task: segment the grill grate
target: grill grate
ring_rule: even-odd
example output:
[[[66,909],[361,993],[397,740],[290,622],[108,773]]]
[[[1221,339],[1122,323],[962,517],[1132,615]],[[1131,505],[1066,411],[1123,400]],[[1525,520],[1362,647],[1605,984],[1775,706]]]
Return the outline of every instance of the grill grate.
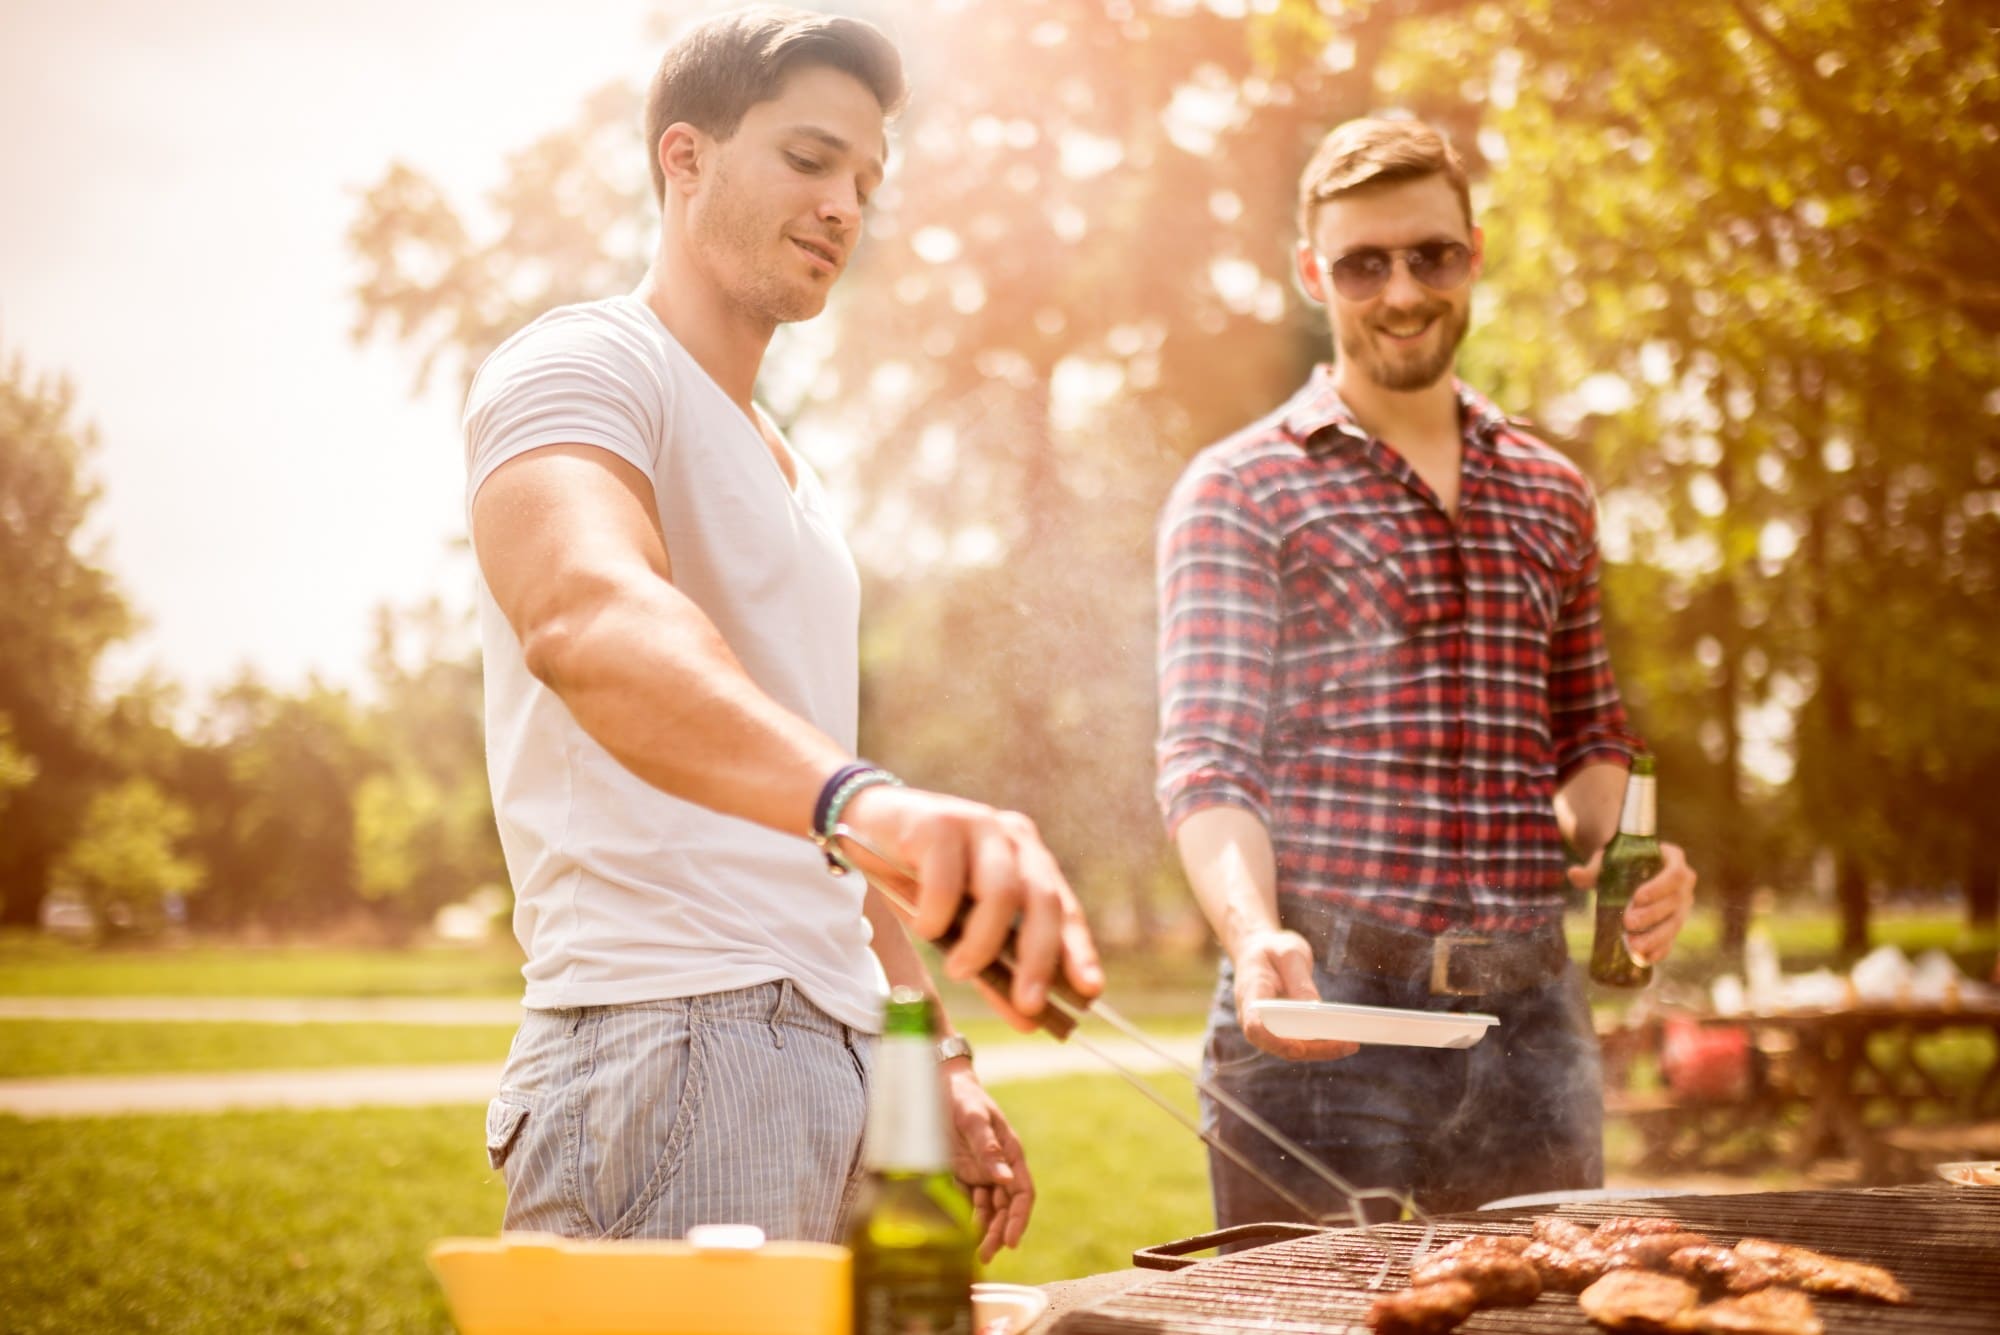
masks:
[[[1552,1212],[1590,1227],[1614,1215],[1662,1215],[1726,1244],[1754,1235],[1888,1268],[1912,1293],[1908,1306],[1892,1307],[1850,1298],[1813,1297],[1828,1335],[2000,1335],[2000,1190],[1938,1184],[1892,1188],[1641,1199],[1447,1216],[1438,1219],[1431,1248],[1472,1233],[1526,1233],[1535,1218]],[[1141,1335],[1146,1333],[1368,1335],[1365,1316],[1376,1296],[1402,1288],[1423,1227],[1405,1223],[1331,1232],[1221,1257],[1150,1281],[1065,1316],[1056,1328],[1059,1335]],[[1528,1307],[1479,1311],[1459,1329],[1467,1335],[1602,1335],[1569,1294],[1547,1294]]]

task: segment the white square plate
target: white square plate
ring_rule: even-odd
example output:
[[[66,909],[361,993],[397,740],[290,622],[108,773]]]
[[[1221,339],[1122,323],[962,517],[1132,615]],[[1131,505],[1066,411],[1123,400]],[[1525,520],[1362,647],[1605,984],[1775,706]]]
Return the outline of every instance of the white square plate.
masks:
[[[1479,1042],[1499,1018],[1491,1014],[1431,1012],[1340,1003],[1268,1000],[1251,1003],[1253,1012],[1277,1036],[1290,1039],[1347,1041],[1368,1044],[1386,1044],[1442,1048],[1467,1048]]]

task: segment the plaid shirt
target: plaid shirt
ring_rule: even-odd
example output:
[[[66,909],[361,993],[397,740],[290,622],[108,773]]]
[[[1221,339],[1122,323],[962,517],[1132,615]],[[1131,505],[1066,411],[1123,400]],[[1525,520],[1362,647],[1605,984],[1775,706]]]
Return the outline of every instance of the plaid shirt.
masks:
[[[1465,435],[1457,522],[1403,458],[1354,423],[1324,366],[1281,410],[1196,457],[1169,499],[1159,534],[1161,716],[1157,791],[1170,831],[1203,807],[1235,804],[1259,815],[1273,835],[1280,896],[1327,900],[1404,929],[1524,932],[1562,912],[1564,852],[1551,804],[1556,787],[1589,760],[1628,761],[1641,744],[1628,729],[1600,631],[1595,496],[1577,468],[1463,385],[1457,386]]]

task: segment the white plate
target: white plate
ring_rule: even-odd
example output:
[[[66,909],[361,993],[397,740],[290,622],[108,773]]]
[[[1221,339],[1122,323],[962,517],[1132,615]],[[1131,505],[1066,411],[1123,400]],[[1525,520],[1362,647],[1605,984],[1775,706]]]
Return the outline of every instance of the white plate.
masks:
[[[1350,1004],[1277,1000],[1251,1002],[1252,1012],[1277,1036],[1290,1039],[1329,1040],[1442,1048],[1466,1048],[1478,1043],[1499,1017],[1490,1014],[1430,1012]]]
[[[1966,1186],[2000,1186],[2000,1159],[1937,1164],[1935,1168],[1936,1172],[1947,1181]]]
[[[980,1281],[972,1286],[974,1335],[1019,1335],[1035,1322],[1048,1308],[1050,1300],[1043,1290],[1031,1286]]]

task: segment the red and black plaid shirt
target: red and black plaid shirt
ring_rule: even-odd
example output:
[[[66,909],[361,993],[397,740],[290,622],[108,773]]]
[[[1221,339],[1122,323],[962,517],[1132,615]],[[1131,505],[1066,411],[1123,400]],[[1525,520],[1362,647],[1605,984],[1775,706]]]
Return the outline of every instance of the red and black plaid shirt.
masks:
[[[1628,727],[1600,633],[1595,497],[1577,467],[1459,384],[1464,451],[1457,522],[1402,457],[1361,430],[1337,396],[1324,366],[1283,409],[1197,456],[1179,482],[1163,515],[1159,543],[1161,725],[1157,790],[1170,830],[1202,808],[1229,803],[1259,814],[1273,834],[1280,896],[1328,900],[1404,928],[1523,932],[1561,912],[1564,854],[1552,807],[1554,789],[1587,760],[1628,761],[1640,744]]]

